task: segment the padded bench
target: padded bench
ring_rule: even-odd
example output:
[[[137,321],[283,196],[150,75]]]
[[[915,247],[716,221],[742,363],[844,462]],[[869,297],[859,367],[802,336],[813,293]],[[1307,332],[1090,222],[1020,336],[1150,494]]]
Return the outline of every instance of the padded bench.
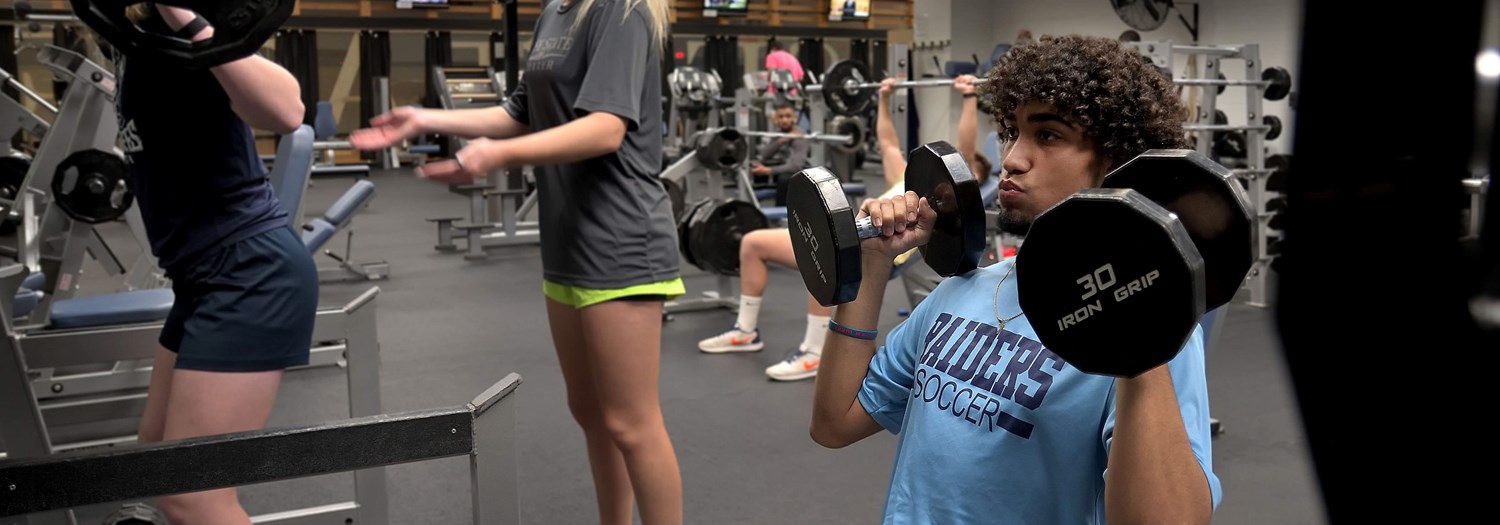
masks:
[[[53,302],[51,310],[51,327],[60,329],[135,324],[165,320],[174,302],[173,290],[162,288],[96,295]]]
[[[368,180],[359,180],[319,217],[312,219],[308,224],[304,226],[303,241],[313,253],[318,251],[334,234],[340,228],[347,224],[354,214],[374,196],[374,184]]]

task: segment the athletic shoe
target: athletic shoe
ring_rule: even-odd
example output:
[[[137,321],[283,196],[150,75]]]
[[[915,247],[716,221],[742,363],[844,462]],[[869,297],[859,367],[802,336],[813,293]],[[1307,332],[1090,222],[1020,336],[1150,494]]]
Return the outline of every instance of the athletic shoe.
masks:
[[[820,355],[805,351],[799,348],[789,353],[786,360],[766,368],[766,373],[771,379],[781,381],[796,381],[811,378],[816,375],[820,362]]]
[[[699,341],[699,347],[702,352],[711,353],[744,352],[760,351],[764,346],[757,329],[755,332],[741,332],[737,324],[734,328],[720,335]]]

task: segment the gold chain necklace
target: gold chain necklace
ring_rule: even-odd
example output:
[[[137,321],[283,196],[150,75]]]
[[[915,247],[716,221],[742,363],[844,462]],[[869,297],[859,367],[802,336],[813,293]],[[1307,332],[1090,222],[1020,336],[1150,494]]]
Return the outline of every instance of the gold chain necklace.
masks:
[[[1015,319],[1025,312],[1018,313],[1007,319],[1001,319],[998,307],[998,297],[1001,286],[1006,279],[1010,276],[1015,267],[1014,260],[1007,272],[997,284],[994,297],[994,310],[995,316],[999,325],[998,330],[1003,330],[1007,323]]]

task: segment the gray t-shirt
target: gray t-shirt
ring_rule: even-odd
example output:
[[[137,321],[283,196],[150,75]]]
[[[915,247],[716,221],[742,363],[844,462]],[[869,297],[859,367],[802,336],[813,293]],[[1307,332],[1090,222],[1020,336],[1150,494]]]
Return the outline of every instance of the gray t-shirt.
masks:
[[[533,43],[521,82],[504,106],[513,117],[537,131],[560,126],[593,112],[606,112],[625,118],[628,130],[618,151],[571,164],[536,167],[544,279],[553,283],[592,289],[614,289],[672,279],[680,276],[676,234],[670,201],[660,179],[662,138],[660,52],[652,30],[647,2],[640,2],[627,13],[624,0],[596,0],[574,34],[577,4],[564,7],[562,0],[553,0],[544,7],[535,27]]]

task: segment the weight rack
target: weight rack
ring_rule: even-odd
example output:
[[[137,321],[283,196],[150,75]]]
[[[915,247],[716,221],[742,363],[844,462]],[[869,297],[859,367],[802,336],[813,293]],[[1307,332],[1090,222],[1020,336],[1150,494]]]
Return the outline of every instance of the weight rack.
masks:
[[[1196,111],[1196,120],[1187,126],[1189,130],[1197,131],[1195,149],[1213,158],[1213,137],[1215,132],[1246,131],[1246,167],[1231,170],[1234,175],[1246,183],[1247,193],[1256,222],[1253,238],[1255,259],[1242,287],[1249,292],[1248,304],[1258,307],[1269,307],[1271,261],[1276,257],[1269,246],[1281,237],[1281,231],[1269,227],[1269,221],[1277,212],[1267,210],[1267,202],[1283,195],[1265,188],[1272,170],[1266,169],[1265,134],[1270,130],[1259,123],[1264,114],[1263,103],[1266,86],[1260,83],[1219,79],[1222,60],[1239,60],[1243,62],[1243,79],[1260,79],[1265,65],[1261,62],[1258,44],[1225,45],[1181,45],[1166,41],[1150,42],[1127,42],[1153,61],[1155,65],[1169,72],[1176,54],[1206,57],[1199,78],[1185,79],[1191,84],[1203,86]],[[1219,94],[1216,86],[1242,87],[1246,101],[1244,118],[1253,125],[1216,125],[1213,121]]]

